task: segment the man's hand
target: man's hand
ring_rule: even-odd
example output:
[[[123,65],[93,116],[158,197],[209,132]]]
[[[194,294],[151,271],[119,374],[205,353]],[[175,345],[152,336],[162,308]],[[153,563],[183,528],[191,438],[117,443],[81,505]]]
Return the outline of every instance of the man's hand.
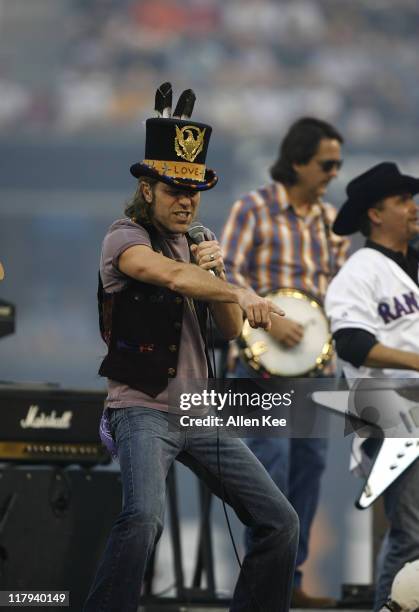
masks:
[[[199,244],[191,245],[190,249],[197,265],[206,270],[211,270],[216,271],[220,277],[224,271],[224,263],[221,248],[217,240],[212,240],[210,241],[203,241]]]
[[[272,326],[270,330],[270,335],[285,347],[287,348],[291,348],[298,345],[303,338],[304,332],[304,327],[292,319],[282,319],[275,318],[272,322]]]
[[[241,289],[238,298],[238,303],[240,307],[245,314],[252,328],[257,328],[261,327],[267,331],[271,329],[273,319],[277,316],[284,316],[285,314],[283,310],[278,307],[275,303],[268,299],[260,297],[252,289]]]

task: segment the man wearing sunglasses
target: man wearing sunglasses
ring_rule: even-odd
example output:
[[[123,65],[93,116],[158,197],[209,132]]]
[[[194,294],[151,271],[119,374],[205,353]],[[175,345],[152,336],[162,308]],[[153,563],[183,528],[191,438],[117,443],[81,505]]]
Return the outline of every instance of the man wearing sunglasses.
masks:
[[[337,175],[342,164],[341,149],[343,138],[332,125],[314,118],[302,118],[292,125],[280,146],[279,157],[270,170],[272,181],[263,187],[247,194],[235,203],[224,229],[222,243],[228,280],[245,287],[252,287],[260,296],[283,288],[293,288],[311,294],[322,303],[330,280],[344,262],[349,242],[330,231],[336,214],[334,207],[321,201],[329,184]],[[309,535],[318,502],[321,475],[325,467],[327,439],[273,438],[247,438],[246,442],[266,468],[277,485],[287,496],[300,517],[300,536],[292,602],[293,607],[306,608],[332,607],[336,602],[330,598],[309,596],[303,591],[301,566],[307,558]],[[298,346],[304,335],[304,327],[287,312],[287,317],[273,327],[270,333],[284,347],[291,349]],[[239,360],[235,365],[233,375],[239,378],[258,376]],[[246,536],[248,547],[252,540],[252,531],[248,530]]]

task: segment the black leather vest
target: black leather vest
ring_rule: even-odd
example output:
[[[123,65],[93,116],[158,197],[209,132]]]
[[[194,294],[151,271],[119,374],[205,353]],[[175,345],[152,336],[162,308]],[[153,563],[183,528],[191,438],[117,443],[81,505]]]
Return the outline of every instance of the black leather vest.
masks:
[[[129,279],[127,287],[118,293],[108,293],[104,290],[99,273],[98,299],[99,317],[101,334],[108,347],[108,352],[99,369],[99,374],[125,384],[154,398],[167,387],[169,379],[176,377],[182,328],[185,297],[169,289]],[[208,355],[206,335],[208,312],[207,303],[194,300],[194,305],[204,343],[209,375],[213,376]],[[155,228],[147,226],[153,250],[167,254]]]

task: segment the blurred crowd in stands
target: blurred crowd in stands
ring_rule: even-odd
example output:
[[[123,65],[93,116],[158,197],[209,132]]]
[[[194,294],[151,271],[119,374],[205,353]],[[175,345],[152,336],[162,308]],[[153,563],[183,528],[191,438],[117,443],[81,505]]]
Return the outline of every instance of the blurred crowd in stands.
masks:
[[[419,54],[417,50],[417,33],[419,29],[419,3],[415,0],[232,0],[61,0],[57,3],[44,0],[30,0],[33,12],[37,2],[40,10],[62,10],[62,28],[50,51],[58,59],[48,62],[42,72],[43,53],[19,54],[26,69],[17,61],[10,63],[2,45],[2,32],[8,29],[8,1],[0,0],[0,134],[47,128],[53,133],[89,133],[112,129],[128,133],[151,113],[153,89],[162,81],[171,80],[177,88],[192,87],[198,94],[199,118],[215,125],[227,135],[280,133],[295,117],[306,114],[320,116],[338,125],[355,147],[376,146],[415,147],[410,135],[419,118]],[[25,49],[25,28],[20,28],[16,44]],[[30,79],[28,65],[43,75],[41,79]],[[49,32],[43,34],[47,50]],[[32,24],[26,20],[28,31]]]

